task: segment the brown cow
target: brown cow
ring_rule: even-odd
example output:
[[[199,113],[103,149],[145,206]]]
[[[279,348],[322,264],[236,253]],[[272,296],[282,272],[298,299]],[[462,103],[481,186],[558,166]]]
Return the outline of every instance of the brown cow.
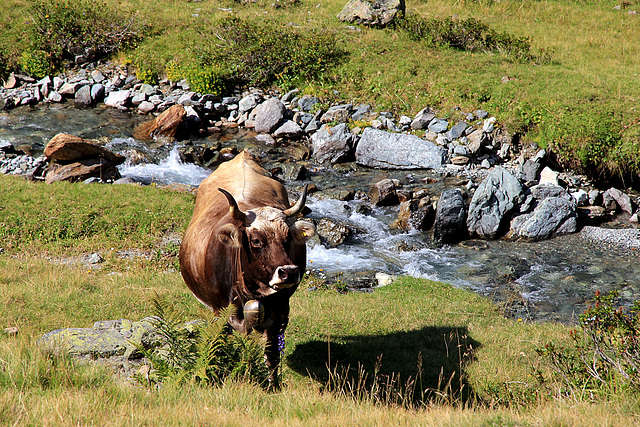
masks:
[[[179,256],[182,275],[188,287],[200,301],[216,312],[232,303],[237,309],[228,322],[239,332],[248,332],[253,329],[263,332],[267,340],[265,352],[271,386],[277,387],[277,370],[289,315],[289,299],[296,289],[306,266],[306,241],[316,233],[313,224],[295,219],[303,210],[306,199],[306,186],[299,201],[291,207],[285,188],[260,167],[249,153],[243,152],[230,161],[222,164],[199,186],[193,215],[182,242]]]

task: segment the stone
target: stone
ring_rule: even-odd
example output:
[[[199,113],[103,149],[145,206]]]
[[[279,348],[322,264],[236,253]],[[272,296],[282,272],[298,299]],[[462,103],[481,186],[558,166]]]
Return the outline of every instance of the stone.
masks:
[[[4,83],[3,87],[6,89],[13,89],[19,86],[19,82],[15,74],[15,73],[12,72],[7,78]]]
[[[91,85],[84,85],[78,89],[78,90],[75,94],[75,103],[81,105],[86,106],[90,106],[93,102],[91,94]]]
[[[293,89],[288,92],[281,97],[281,102],[286,103],[290,103],[300,91],[300,90],[296,88],[294,89]]]
[[[140,113],[147,114],[155,110],[156,107],[154,103],[149,101],[142,101],[138,106],[138,110]]]
[[[613,199],[622,210],[630,215],[634,213],[633,204],[630,197],[621,191],[615,188],[610,188],[604,193],[603,198],[605,199],[609,198],[609,197]]]
[[[257,105],[263,101],[263,97],[258,94],[249,94],[241,99],[238,103],[238,110],[240,114],[249,111],[253,110]]]
[[[466,239],[468,235],[466,224],[466,217],[467,215],[463,195],[459,189],[451,189],[443,192],[438,200],[436,209],[434,225],[434,239],[441,244],[454,244]]]
[[[543,200],[535,209],[533,213],[519,216],[513,219],[511,223],[511,237],[519,237],[534,241],[543,240],[551,237],[577,232],[577,217],[576,204],[563,198],[554,197],[550,197]]]
[[[495,129],[496,118],[495,117],[491,117],[489,118],[484,120],[483,125],[483,131],[490,133]]]
[[[573,197],[569,193],[567,190],[560,186],[551,184],[539,184],[530,188],[530,192],[537,201],[541,201],[547,199],[545,198],[554,197],[561,198],[568,201],[573,201]]]
[[[446,151],[442,148],[429,141],[420,138],[414,135],[401,134],[388,132],[368,127],[363,132],[356,148],[356,162],[360,165],[379,168],[402,169],[436,169],[442,167],[446,162]]]
[[[334,248],[345,242],[352,234],[352,230],[343,224],[330,218],[322,218],[316,225],[316,229],[321,242],[326,248]]]
[[[62,164],[89,159],[103,159],[107,162],[116,165],[123,163],[126,158],[89,141],[79,137],[62,133],[56,135],[49,141],[44,150],[44,154],[48,161],[55,161]]]
[[[455,125],[448,131],[447,132],[447,138],[452,141],[457,139],[464,135],[464,133],[468,127],[469,127],[467,123],[463,121],[459,122]]]
[[[370,198],[371,203],[377,206],[391,206],[399,204],[399,200],[396,191],[396,186],[393,180],[389,179],[384,179],[379,181],[373,185],[368,194]]]
[[[312,111],[316,105],[320,102],[318,98],[310,95],[304,95],[298,99],[297,102],[298,106],[302,111],[307,112]]]
[[[185,109],[180,103],[172,106],[153,120],[140,124],[134,131],[134,137],[137,139],[147,140],[159,137],[178,138],[187,131],[187,114]]]
[[[295,122],[291,120],[287,120],[273,132],[273,136],[279,138],[284,138],[291,139],[298,138],[304,134],[303,129]]]
[[[479,129],[472,132],[466,136],[467,140],[467,147],[470,153],[476,155],[481,151],[483,145],[486,141],[486,135],[484,131]]]
[[[417,130],[427,129],[430,122],[435,119],[435,115],[429,109],[425,108],[416,114],[414,118],[411,123],[411,128]]]
[[[127,107],[128,103],[130,102],[131,94],[131,90],[116,90],[118,91],[113,91],[108,94],[106,99],[104,100],[104,104],[110,107],[117,108],[123,108]]]
[[[352,155],[352,149],[354,137],[345,123],[332,127],[325,124],[315,133],[311,137],[311,143],[313,151],[313,156],[315,160],[321,163],[336,163],[348,160]]]
[[[405,12],[405,5],[404,0],[350,0],[337,16],[340,21],[367,25],[383,27],[391,24],[398,15],[403,16]]]
[[[583,207],[581,206],[586,206],[588,202],[588,193],[584,190],[581,189],[577,191],[572,193],[571,194],[577,206]]]
[[[121,177],[116,166],[102,158],[93,158],[71,163],[65,165],[51,164],[45,178],[45,182],[49,184],[55,182],[62,181],[79,182],[94,177],[100,178],[102,181],[116,180]]]
[[[75,96],[76,91],[82,86],[78,83],[73,83],[65,82],[62,86],[58,91],[61,95],[71,97]]]
[[[502,232],[504,227],[508,224],[509,216],[514,210],[522,196],[522,187],[519,181],[512,174],[502,167],[495,167],[475,191],[469,206],[467,221],[467,228],[470,235],[486,239],[492,239]]]
[[[324,124],[325,123],[346,123],[349,119],[352,111],[348,108],[331,108],[321,117],[320,122]]]
[[[105,93],[105,86],[99,83],[97,83],[91,86],[91,97],[94,102],[100,101],[104,99]]]
[[[273,97],[268,99],[256,107],[255,112],[255,131],[259,133],[272,133],[280,124],[284,118],[286,109],[283,103],[277,98]]]
[[[448,121],[441,119],[435,118],[429,123],[428,128],[429,130],[436,133],[442,133],[446,131],[448,127]]]
[[[541,171],[540,175],[540,179],[539,184],[548,184],[556,186],[560,186],[558,178],[559,177],[559,173],[554,171],[548,167],[546,167]]]
[[[367,120],[370,118],[371,112],[371,106],[367,104],[362,104],[355,107],[356,111],[352,114],[351,119],[354,121]]]
[[[70,354],[77,356],[86,356],[106,358],[117,356],[125,356],[129,358],[138,358],[142,355],[138,351],[137,346],[149,348],[159,345],[160,339],[153,324],[150,319],[144,319],[138,323],[125,319],[120,319],[113,321],[96,322],[92,328],[67,328],[54,330],[43,335],[38,341],[38,345],[58,350],[63,349]]]

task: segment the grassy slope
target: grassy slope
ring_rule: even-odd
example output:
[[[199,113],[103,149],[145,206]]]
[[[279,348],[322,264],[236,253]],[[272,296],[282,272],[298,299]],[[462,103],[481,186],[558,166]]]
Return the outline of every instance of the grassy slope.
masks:
[[[192,207],[192,197],[156,189],[125,186],[37,185],[14,177],[0,176],[0,187],[5,195],[0,206],[0,222],[8,223],[21,211],[27,229],[37,230],[57,226],[38,219],[38,211],[51,212],[64,198],[66,207],[59,211],[73,219],[97,208],[92,196],[100,195],[101,210],[113,212],[89,239],[83,236],[43,244],[25,234],[16,237],[0,256],[0,327],[19,326],[19,337],[0,336],[0,419],[7,423],[60,425],[199,424],[234,425],[263,422],[272,425],[380,425],[577,424],[586,418],[603,425],[629,425],[638,411],[638,399],[626,393],[609,403],[589,404],[584,396],[556,401],[545,398],[546,392],[536,394],[537,383],[530,375],[532,366],[541,366],[534,349],[548,340],[562,341],[567,329],[556,324],[528,324],[505,319],[491,303],[477,295],[435,282],[406,278],[372,293],[340,294],[313,280],[305,281],[292,299],[292,314],[287,336],[284,373],[286,386],[283,392],[271,395],[246,384],[227,384],[220,389],[188,385],[152,391],[117,384],[100,370],[73,365],[69,360],[36,351],[35,340],[45,332],[62,327],[90,327],[95,320],[123,318],[139,319],[152,313],[150,301],[156,293],[178,304],[190,318],[203,314],[203,309],[184,287],[173,257],[121,259],[111,253],[110,247],[143,251],[159,246],[164,233],[184,230]],[[401,381],[416,375],[419,354],[422,358],[421,388],[439,390],[430,397],[428,407],[414,412],[352,399],[346,393],[338,396],[321,391],[329,376],[326,367],[329,362],[334,373],[352,367],[350,374],[357,378],[358,366],[371,379],[378,357],[382,359],[381,375],[401,374]],[[54,262],[71,254],[99,250],[108,255],[100,270]],[[154,217],[152,229],[134,227],[126,237],[111,231],[132,223],[141,224]],[[30,205],[19,206],[19,200],[38,201]],[[122,200],[136,200],[120,207]],[[547,390],[554,395],[553,383]],[[450,388],[444,385],[452,377]],[[46,249],[47,259],[40,255]]]
[[[534,52],[553,52],[551,63],[518,62],[494,53],[473,53],[442,49],[413,41],[401,30],[383,30],[360,27],[355,32],[334,18],[346,2],[342,0],[311,1],[305,0],[276,9],[263,0],[245,5],[230,1],[177,2],[166,0],[151,2],[140,0],[107,0],[107,4],[117,6],[124,16],[132,10],[153,29],[147,39],[136,51],[122,54],[121,59],[137,60],[160,71],[173,58],[194,58],[193,46],[216,41],[215,37],[207,39],[195,33],[194,24],[209,25],[224,16],[252,17],[303,32],[320,29],[336,33],[347,52],[344,62],[318,81],[308,82],[304,89],[331,99],[337,89],[341,99],[372,103],[380,109],[411,115],[426,106],[436,107],[441,115],[459,118],[456,107],[468,112],[482,107],[495,115],[508,132],[519,132],[526,142],[552,147],[567,166],[587,168],[590,174],[631,172],[636,175],[640,170],[640,149],[636,142],[640,134],[640,113],[636,107],[640,65],[638,15],[629,15],[626,11],[640,8],[637,1],[628,2],[628,9],[614,10],[617,1],[585,1],[565,0],[543,1],[414,1],[406,3],[408,12],[427,20],[456,16],[460,19],[475,18],[487,24],[496,31],[530,39]],[[31,41],[25,34],[30,19],[24,13],[28,1],[9,0],[11,7],[0,9],[0,50],[10,57],[16,57]],[[508,84],[501,81],[506,75],[510,78]]]

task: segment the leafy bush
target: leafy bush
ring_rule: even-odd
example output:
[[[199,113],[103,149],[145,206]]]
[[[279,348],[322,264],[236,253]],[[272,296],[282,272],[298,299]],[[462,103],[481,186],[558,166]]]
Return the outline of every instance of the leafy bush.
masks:
[[[181,66],[176,62],[172,62],[166,69],[167,76],[170,80],[177,81],[184,79],[188,81],[192,90],[204,94],[212,94],[218,96],[222,95],[226,90],[228,77],[226,70],[222,67],[215,65],[205,65],[197,66],[193,65],[185,66]]]
[[[102,58],[118,50],[134,46],[142,38],[144,27],[133,14],[124,14],[119,11],[108,8],[106,3],[96,0],[34,0],[28,9],[33,35],[34,49],[46,52],[50,55],[51,66],[57,67],[65,60],[74,60],[77,55],[85,55],[91,60]]]
[[[27,51],[22,53],[19,64],[21,69],[30,75],[39,78],[52,74],[54,70],[54,68],[49,55],[46,52],[39,50]]]
[[[561,393],[569,395],[586,391],[593,393],[600,391],[613,390],[618,387],[638,389],[640,385],[640,315],[640,301],[636,301],[627,314],[622,307],[615,306],[619,299],[616,291],[603,296],[597,291],[593,303],[580,318],[580,331],[574,329],[570,335],[572,346],[564,348],[550,343],[537,350],[551,365],[565,389]]]
[[[532,59],[530,51],[531,47],[530,41],[525,37],[518,37],[502,32],[498,32],[492,29],[486,24],[472,18],[461,20],[452,18],[425,20],[413,14],[408,14],[405,18],[398,21],[397,25],[407,33],[411,39],[437,45],[443,47],[447,47],[464,51],[479,52],[492,52],[519,59]]]
[[[231,328],[226,321],[232,309],[221,310],[220,317],[212,316],[203,321],[185,323],[181,315],[172,307],[156,298],[154,302],[155,310],[154,323],[165,344],[162,348],[151,350],[139,348],[150,360],[154,369],[146,378],[137,378],[142,382],[152,386],[167,380],[179,382],[195,382],[204,384],[219,385],[229,378],[253,382],[266,388],[268,384],[268,370],[264,360],[265,342],[261,335],[255,334],[248,336],[238,333]]]
[[[205,26],[198,28],[199,37],[198,42],[193,48],[202,64],[225,64],[234,83],[243,85],[264,86],[276,83],[286,87],[318,76],[342,59],[345,53],[338,45],[334,35],[324,32],[313,32],[306,34],[300,34],[291,29],[278,28],[275,24],[253,22],[236,18],[229,18],[223,20],[212,28]]]

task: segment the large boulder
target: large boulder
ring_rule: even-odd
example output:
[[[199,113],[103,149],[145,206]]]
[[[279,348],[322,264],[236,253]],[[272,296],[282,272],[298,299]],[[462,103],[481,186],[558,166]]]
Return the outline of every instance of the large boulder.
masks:
[[[378,168],[401,169],[434,169],[442,167],[446,162],[446,151],[442,148],[429,141],[420,138],[414,135],[392,133],[369,127],[364,130],[356,149],[356,162],[361,165]]]
[[[367,25],[372,26],[379,26],[383,27],[392,23],[398,14],[404,15],[405,11],[405,4],[404,0],[350,0],[337,16],[340,21]]]
[[[73,135],[61,133],[53,137],[46,146],[44,150],[44,154],[48,161],[54,161],[58,163],[66,164],[81,160],[101,158],[116,165],[123,163],[126,159],[125,157],[114,153],[100,146],[82,138]]]
[[[316,161],[323,163],[335,163],[349,159],[352,155],[352,151],[354,136],[350,131],[347,124],[343,123],[333,127],[324,124],[317,132],[312,135],[311,140],[313,151],[313,156]]]
[[[470,203],[467,221],[467,228],[471,236],[475,235],[481,238],[492,239],[502,232],[510,220],[509,216],[518,204],[522,195],[523,189],[518,179],[505,169],[501,167],[495,167],[476,190]]]
[[[543,200],[535,209],[532,214],[527,214],[516,217],[511,223],[511,230],[510,234],[512,238],[523,238],[534,241],[546,239],[555,236],[577,232],[577,214],[576,205],[573,201],[558,197],[548,197]]]
[[[255,131],[259,133],[270,133],[277,129],[283,120],[286,112],[286,108],[282,102],[278,98],[272,97],[257,106],[255,110]]]
[[[449,244],[457,243],[467,238],[468,234],[466,224],[466,209],[462,192],[458,189],[451,189],[443,192],[438,200],[434,225],[434,239],[440,243]]]
[[[145,122],[138,126],[134,131],[134,138],[146,140],[160,137],[173,138],[177,138],[187,130],[187,113],[184,107],[180,104],[176,104],[167,109],[153,120]]]

